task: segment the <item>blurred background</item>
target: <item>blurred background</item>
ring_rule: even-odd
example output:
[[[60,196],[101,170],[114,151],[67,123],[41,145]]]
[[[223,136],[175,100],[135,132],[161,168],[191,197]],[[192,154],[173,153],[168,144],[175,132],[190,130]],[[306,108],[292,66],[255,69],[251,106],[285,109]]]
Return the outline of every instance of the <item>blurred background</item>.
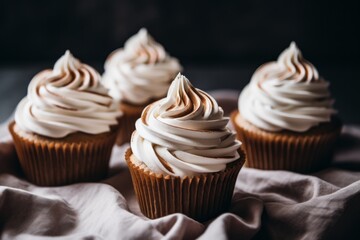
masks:
[[[26,88],[33,75],[45,68],[51,68],[57,59],[68,49],[79,59],[94,66],[102,74],[103,64],[108,54],[115,49],[122,47],[125,41],[142,27],[146,27],[152,36],[173,56],[177,57],[184,66],[184,72],[196,87],[208,90],[230,89],[239,92],[248,82],[255,69],[264,62],[275,60],[278,56],[292,41],[296,41],[304,56],[316,66],[321,74],[331,83],[331,90],[336,101],[335,106],[344,122],[350,124],[360,124],[360,81],[358,72],[360,49],[360,6],[359,1],[344,0],[340,1],[311,0],[299,1],[292,0],[194,1],[144,0],[140,1],[128,0],[74,0],[50,1],[0,0],[0,122],[5,120],[13,111],[19,100],[26,95]]]

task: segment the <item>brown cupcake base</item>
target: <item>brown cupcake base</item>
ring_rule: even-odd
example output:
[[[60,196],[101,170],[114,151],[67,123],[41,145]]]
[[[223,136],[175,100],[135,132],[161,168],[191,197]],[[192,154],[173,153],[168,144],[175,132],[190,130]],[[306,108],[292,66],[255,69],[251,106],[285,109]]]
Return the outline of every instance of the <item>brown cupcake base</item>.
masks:
[[[205,221],[227,210],[230,206],[234,188],[238,173],[243,165],[245,160],[245,154],[240,150],[240,158],[234,162],[229,164],[225,170],[220,172],[207,174],[191,177],[185,177],[181,178],[168,175],[156,174],[151,171],[143,165],[137,165],[131,160],[132,152],[129,148],[126,153],[125,158],[129,167],[135,191],[142,213],[146,216],[153,219],[168,215],[174,213],[182,213],[198,221]]]
[[[231,114],[231,119],[237,133],[238,138],[243,144],[243,148],[247,155],[247,161],[245,165],[247,167],[269,170],[286,170],[298,172],[309,172],[321,169],[329,165],[336,140],[340,134],[342,125],[340,121],[334,118],[330,123],[324,123],[305,132],[301,133],[288,131],[274,132],[267,132],[256,127],[244,119],[237,110]]]
[[[102,179],[107,176],[108,169],[111,152],[117,135],[117,129],[109,132],[95,135],[80,133],[75,133],[60,139],[55,139],[24,132],[17,128],[15,122],[11,122],[9,126],[10,132],[13,138],[17,154],[22,168],[27,179],[35,184],[43,186],[53,186],[64,185],[79,182],[96,181]]]
[[[138,106],[129,104],[122,102],[119,107],[120,109],[123,113],[123,115],[119,121],[120,128],[116,140],[116,144],[120,146],[121,145],[127,142],[130,142],[132,133],[135,129],[135,123],[137,119],[141,117],[142,110],[148,105],[146,104]]]

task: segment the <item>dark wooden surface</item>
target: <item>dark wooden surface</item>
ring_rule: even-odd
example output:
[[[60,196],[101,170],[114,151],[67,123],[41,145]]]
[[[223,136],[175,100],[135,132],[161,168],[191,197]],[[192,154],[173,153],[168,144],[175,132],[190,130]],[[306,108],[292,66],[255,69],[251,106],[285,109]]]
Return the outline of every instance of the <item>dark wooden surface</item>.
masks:
[[[317,67],[319,71],[331,84],[331,89],[333,96],[336,100],[335,105],[339,112],[340,116],[346,124],[360,124],[360,81],[358,75],[358,67],[350,65],[321,65]],[[253,64],[249,65],[239,64],[202,64],[192,64],[190,65],[184,64],[184,73],[196,87],[208,91],[212,90],[227,89],[235,91],[240,91],[249,81],[251,76],[257,65]],[[35,65],[15,66],[0,66],[0,122],[4,121],[13,111],[20,99],[26,95],[27,87],[28,83],[35,74],[43,69],[52,67],[52,64],[39,64]],[[101,64],[93,64],[101,73],[103,70]]]

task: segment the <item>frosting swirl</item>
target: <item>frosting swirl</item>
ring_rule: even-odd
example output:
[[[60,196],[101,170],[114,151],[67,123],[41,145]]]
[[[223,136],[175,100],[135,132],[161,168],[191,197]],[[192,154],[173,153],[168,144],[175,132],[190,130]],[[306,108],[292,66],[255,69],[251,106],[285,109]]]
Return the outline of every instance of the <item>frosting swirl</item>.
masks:
[[[15,114],[15,120],[17,125],[25,131],[32,132],[49,137],[56,138],[61,138],[75,132],[82,132],[92,134],[97,134],[110,131],[110,125],[117,125],[117,118],[122,114],[118,109],[118,105],[108,94],[106,88],[101,85],[100,80],[100,75],[96,70],[74,58],[70,52],[68,50],[55,64],[52,70],[44,70],[33,77],[28,87],[28,93],[26,97],[21,100],[17,107]]]
[[[194,88],[186,77],[179,74],[172,83],[168,91],[167,97],[160,100],[149,105],[145,108],[141,117],[136,123],[136,131],[132,134],[131,144],[132,152],[136,158],[146,164],[153,172],[177,176],[191,176],[203,173],[217,172],[225,169],[227,163],[235,161],[239,158],[238,150],[241,144],[236,138],[234,133],[226,126],[229,120],[229,118],[223,116],[223,110],[211,96],[201,90]]]
[[[167,91],[171,81],[182,68],[177,59],[169,56],[161,45],[154,40],[148,33],[146,29],[141,29],[138,33],[130,38],[125,44],[124,48],[116,50],[109,56],[105,63],[105,71],[103,75],[103,82],[106,87],[110,89],[110,95],[120,101],[125,101],[136,105],[140,105],[150,101],[152,99],[157,99],[163,97]]]
[[[332,114],[337,113],[332,107],[333,101],[330,97],[329,87],[329,83],[319,76],[318,72],[314,66],[304,58],[294,42],[292,42],[289,48],[284,51],[275,62],[270,62],[259,67],[254,73],[250,82],[244,89],[240,95],[239,100],[239,110],[244,118],[259,128],[270,131],[274,131],[289,130],[297,132],[302,132],[306,131],[322,122],[330,122]]]

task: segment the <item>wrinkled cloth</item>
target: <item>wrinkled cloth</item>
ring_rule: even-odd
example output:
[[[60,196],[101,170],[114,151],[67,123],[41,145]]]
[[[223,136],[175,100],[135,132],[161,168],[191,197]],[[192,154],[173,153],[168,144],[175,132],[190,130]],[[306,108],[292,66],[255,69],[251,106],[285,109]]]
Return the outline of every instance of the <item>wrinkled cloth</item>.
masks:
[[[356,239],[360,239],[360,145],[360,127],[346,126],[340,139],[332,165],[327,169],[308,175],[284,171],[267,171],[245,168],[241,170],[237,180],[230,209],[216,218],[204,223],[198,222],[182,214],[175,214],[152,220],[142,215],[135,197],[130,175],[124,160],[124,151],[129,145],[114,147],[110,167],[109,177],[100,183],[82,183],[59,187],[39,187],[27,182],[22,173],[5,123],[0,128],[0,227],[1,239],[197,239]]]

